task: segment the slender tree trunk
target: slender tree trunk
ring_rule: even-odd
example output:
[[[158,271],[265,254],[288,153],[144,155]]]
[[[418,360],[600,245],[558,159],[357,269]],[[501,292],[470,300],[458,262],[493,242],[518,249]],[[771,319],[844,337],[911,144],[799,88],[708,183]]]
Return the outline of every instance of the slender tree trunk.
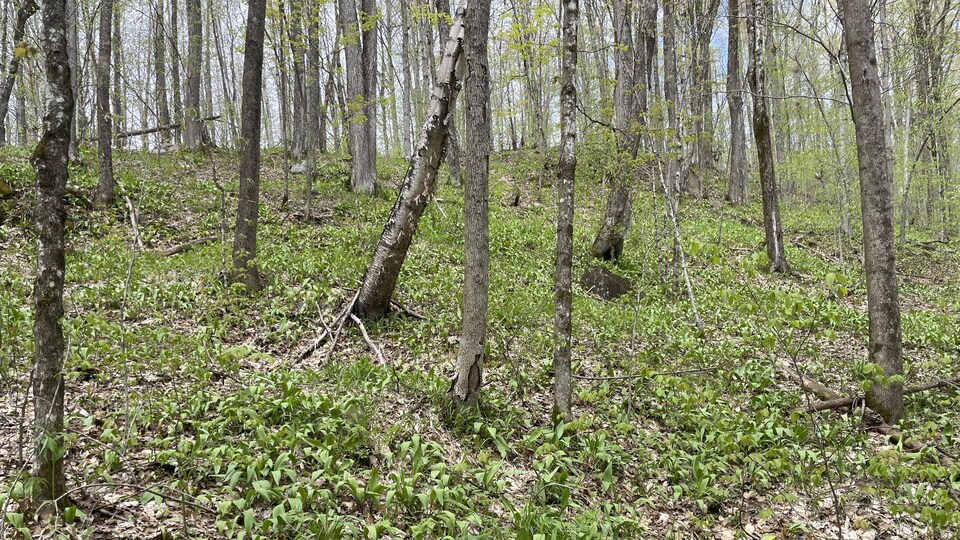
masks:
[[[179,32],[179,12],[178,5],[180,0],[170,0],[170,26],[168,31],[171,63],[170,69],[171,73],[172,110],[173,121],[179,123],[183,123],[183,104],[181,82],[181,74],[182,58],[180,53]],[[176,144],[182,144],[183,140],[182,130],[177,130],[174,132]]]
[[[758,157],[763,201],[763,213],[766,251],[770,261],[769,272],[785,272],[789,270],[785,255],[775,172],[775,161],[772,140],[764,58],[766,31],[761,3],[768,0],[750,0],[751,11],[748,18],[749,63],[748,76],[753,97],[753,125]]]
[[[467,10],[464,23],[465,28],[463,49],[466,60],[465,97],[466,117],[471,129],[467,131],[467,145],[473,150],[466,155],[466,173],[464,209],[465,227],[465,258],[462,332],[456,371],[451,390],[457,403],[475,406],[480,393],[486,336],[489,280],[489,234],[488,209],[489,154],[491,150],[491,124],[489,100],[489,75],[487,55],[487,46],[490,16],[490,0],[475,0]]]
[[[405,2],[401,2],[400,5],[402,33],[401,52],[403,67],[403,130],[402,147],[405,154],[409,155],[411,151],[413,132],[412,107],[411,103],[414,95],[411,68],[412,62],[410,42],[410,34],[411,28],[408,19],[409,5]]]
[[[376,4],[376,0],[361,0],[361,9],[360,16],[362,39],[362,48],[361,52],[363,75],[364,129],[364,144],[358,153],[363,158],[363,168],[357,173],[353,189],[359,193],[374,194],[377,188],[377,132],[378,120],[377,106],[379,99],[377,66],[378,48],[377,34],[379,26],[379,15]]]
[[[40,502],[56,501],[66,492],[63,464],[64,381],[63,372],[65,344],[61,320],[64,314],[63,295],[65,268],[65,246],[64,236],[65,208],[63,202],[68,176],[70,125],[74,104],[68,53],[66,0],[44,0],[42,7],[43,47],[48,96],[43,135],[35,149],[31,161],[35,171],[37,268],[34,289],[34,371],[33,375],[34,419],[36,434],[35,475],[40,481],[35,494]],[[56,506],[66,506],[67,501],[61,499]]]
[[[312,213],[313,183],[316,151],[319,145],[320,88],[319,19],[319,4],[312,0],[308,0],[305,5],[304,15],[306,20],[307,36],[305,75],[306,89],[306,142],[307,154],[305,206],[305,214],[308,222]]]
[[[109,206],[114,203],[115,193],[112,156],[112,121],[110,113],[110,88],[113,0],[101,0],[99,23],[99,43],[96,73],[97,77],[96,83],[99,181],[95,199],[96,204],[100,206]]]
[[[201,0],[186,0],[186,10],[188,34],[188,52],[186,70],[186,92],[184,98],[184,140],[189,151],[197,151],[201,145],[200,102],[200,95],[202,56],[202,19]]]
[[[459,89],[463,68],[461,59],[464,30],[463,17],[466,3],[459,9],[453,23],[440,66],[436,85],[428,114],[421,130],[417,145],[411,154],[409,166],[400,191],[376,248],[370,265],[364,277],[354,307],[354,312],[362,318],[375,319],[382,317],[389,311],[390,302],[397,280],[420,218],[434,189],[438,167],[443,160],[447,130],[447,116],[453,109]]]
[[[77,112],[76,101],[79,95],[80,84],[79,55],[79,44],[77,22],[77,7],[76,0],[66,0],[67,32],[67,46],[68,60],[70,64],[70,72],[72,92],[74,99],[74,105],[71,109],[69,127],[70,140],[69,145],[69,158],[71,162],[80,163],[80,157],[77,139]]]
[[[898,301],[898,285],[895,258],[893,222],[893,177],[891,167],[892,156],[885,130],[870,3],[864,0],[843,0],[843,35],[847,49],[852,92],[852,109],[856,133],[860,180],[863,233],[864,262],[868,300],[869,336],[868,361],[881,367],[885,378],[903,375],[900,308]],[[867,405],[893,425],[903,412],[903,382],[874,381],[867,394]]]
[[[464,179],[461,164],[461,151],[455,122],[456,116],[454,113],[449,116],[448,139],[448,147],[446,155],[450,174],[451,181],[457,185],[464,185]],[[436,0],[436,9],[439,15],[439,21],[438,28],[441,39],[449,34],[449,25],[447,15],[451,15],[450,0]]]
[[[126,110],[124,106],[124,82],[122,67],[123,62],[113,62],[113,91],[111,96],[113,120],[118,131],[126,131],[127,127],[126,120]],[[112,50],[114,58],[123,58],[123,52],[121,32],[122,20],[122,9],[120,3],[116,2],[114,5],[112,33],[113,31]],[[123,148],[125,143],[124,141],[118,139],[118,147]]]
[[[6,125],[6,117],[8,116],[10,99],[16,79],[22,60],[21,56],[13,54],[9,62],[4,78],[0,87],[0,146],[7,144]],[[24,42],[27,22],[37,10],[38,6],[35,0],[22,0],[16,11],[13,34],[13,43],[18,44]]]
[[[575,181],[576,165],[576,113],[577,89],[575,84],[577,67],[577,49],[579,14],[579,0],[564,0],[563,5],[562,25],[561,96],[561,132],[560,155],[558,167],[558,212],[556,233],[555,284],[555,310],[554,329],[555,339],[553,365],[555,376],[554,399],[554,415],[570,416],[572,395],[571,356],[572,326],[572,271]]]
[[[727,80],[727,95],[730,117],[730,150],[729,163],[728,200],[736,205],[746,204],[749,200],[746,142],[744,119],[744,104],[741,74],[740,38],[742,25],[739,9],[741,0],[729,0],[728,11]]]
[[[307,99],[306,95],[307,87],[304,74],[305,54],[303,31],[305,12],[305,0],[294,0],[291,4],[291,19],[287,30],[291,44],[291,52],[293,60],[293,137],[292,154],[295,159],[304,158],[307,145],[307,128],[309,124],[307,120]]]
[[[171,123],[167,90],[167,77],[166,42],[164,24],[163,0],[156,0],[154,32],[154,65],[156,76],[156,91],[157,117],[158,125],[167,125]],[[160,133],[160,138],[163,143],[169,143],[171,139],[171,131],[165,130]]]
[[[234,279],[245,284],[249,291],[258,291],[261,286],[259,271],[256,263],[257,245],[257,229],[259,208],[262,87],[262,75],[265,26],[266,0],[250,0],[248,7],[242,81],[240,172],[237,218],[233,248],[233,259]]]

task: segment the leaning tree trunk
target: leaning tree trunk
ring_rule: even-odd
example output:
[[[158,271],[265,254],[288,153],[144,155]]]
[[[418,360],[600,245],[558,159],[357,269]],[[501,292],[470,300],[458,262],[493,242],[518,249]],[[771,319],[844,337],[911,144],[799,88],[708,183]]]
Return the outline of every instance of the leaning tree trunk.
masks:
[[[33,385],[34,403],[34,420],[36,432],[35,476],[40,480],[36,495],[40,502],[55,501],[65,493],[63,462],[64,381],[63,372],[65,345],[61,321],[64,313],[63,292],[65,269],[64,229],[65,217],[64,197],[67,185],[70,136],[70,124],[74,103],[67,47],[66,0],[44,0],[42,7],[43,45],[48,96],[43,135],[34,151],[31,161],[35,171],[37,272],[34,288],[34,337],[35,341]],[[66,506],[66,500],[55,504]]]
[[[893,221],[893,177],[891,167],[892,158],[884,122],[870,3],[864,0],[843,0],[843,34],[847,49],[852,92],[852,109],[855,128],[859,166],[863,232],[864,262],[868,300],[869,336],[868,360],[883,369],[883,378],[902,376],[903,370],[900,311],[898,301],[898,285],[895,259]],[[867,394],[867,405],[892,424],[900,418],[903,408],[903,381],[874,381]]]
[[[240,171],[237,218],[233,249],[233,261],[234,279],[245,284],[248,291],[257,291],[261,287],[259,271],[256,264],[258,215],[259,211],[261,118],[262,106],[262,77],[265,24],[266,0],[250,0],[248,9],[242,80]]]
[[[376,319],[385,315],[389,310],[392,293],[420,218],[434,189],[438,168],[444,157],[448,115],[453,109],[459,89],[463,68],[461,60],[464,31],[463,20],[467,2],[464,2],[453,22],[438,72],[437,80],[427,116],[419,135],[419,140],[412,153],[409,164],[400,192],[379,240],[370,265],[364,277],[354,307],[354,313],[366,319]]]
[[[576,111],[577,91],[576,84],[579,5],[578,0],[568,0],[563,3],[562,27],[561,94],[561,129],[560,158],[558,168],[558,211],[556,235],[555,287],[555,309],[554,328],[555,340],[553,364],[555,375],[554,400],[554,415],[571,415],[572,380],[571,374],[572,308],[572,270],[575,178],[576,166],[575,148],[576,144]]]
[[[96,92],[99,180],[95,201],[98,206],[109,206],[114,203],[115,195],[115,187],[113,173],[112,150],[112,121],[110,111],[110,87],[112,35],[113,0],[101,0],[99,26],[99,44],[96,71]]]
[[[188,49],[186,71],[186,89],[184,99],[184,138],[187,148],[191,151],[196,151],[201,145],[200,96],[202,53],[202,13],[200,0],[186,0],[186,14],[188,22]]]
[[[6,118],[9,111],[9,105],[10,99],[23,56],[17,53],[14,47],[14,53],[10,61],[7,71],[0,87],[0,145],[5,145],[7,141],[6,130]],[[38,6],[35,0],[23,0],[17,9],[14,25],[13,36],[13,44],[24,43],[27,21],[37,11]]]
[[[466,132],[468,146],[471,150],[466,157],[466,176],[464,201],[465,235],[465,258],[462,332],[456,370],[451,389],[454,399],[460,404],[475,406],[480,393],[486,336],[489,283],[489,232],[488,209],[489,157],[492,148],[487,47],[490,17],[490,0],[477,0],[471,4],[465,16],[464,52],[467,74],[465,81],[465,118],[471,129]]]
[[[788,266],[785,255],[775,172],[775,161],[772,140],[764,58],[766,31],[761,3],[767,0],[750,0],[751,11],[748,20],[749,61],[748,76],[753,97],[753,125],[759,163],[763,205],[763,213],[766,251],[770,261],[769,272],[788,272]]]
[[[464,180],[461,164],[462,155],[455,120],[455,115],[451,114],[448,121],[448,148],[446,152],[446,160],[449,168],[450,178],[453,183],[459,186],[463,186]],[[451,13],[449,0],[436,0],[436,10],[440,15],[438,18],[438,27],[441,39],[445,36],[449,34],[449,24],[446,15]]]
[[[745,129],[743,92],[741,76],[740,35],[742,26],[739,11],[740,0],[729,0],[728,11],[728,32],[727,91],[730,116],[730,150],[729,161],[728,200],[736,205],[746,204],[749,200]]]

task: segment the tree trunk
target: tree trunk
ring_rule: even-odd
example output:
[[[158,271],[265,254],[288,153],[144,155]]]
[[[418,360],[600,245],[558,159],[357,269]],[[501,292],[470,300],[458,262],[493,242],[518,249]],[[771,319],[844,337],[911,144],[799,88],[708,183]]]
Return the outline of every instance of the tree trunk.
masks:
[[[369,320],[383,317],[389,310],[391,296],[420,218],[434,189],[438,168],[444,157],[448,113],[453,110],[462,77],[463,66],[461,61],[465,6],[459,8],[451,29],[438,72],[438,76],[428,115],[421,129],[417,145],[411,154],[409,165],[400,192],[379,240],[370,265],[363,279],[354,308],[356,315]]]
[[[465,258],[462,332],[455,376],[450,389],[459,404],[476,406],[481,386],[486,334],[489,284],[489,233],[488,210],[489,156],[491,149],[491,124],[489,100],[489,75],[487,55],[487,46],[490,16],[490,0],[478,0],[471,3],[466,13],[463,51],[466,59],[465,98],[465,116],[471,128],[466,134],[468,147],[473,150],[466,155],[466,176],[464,200],[465,236]]]
[[[628,162],[637,156],[638,148],[637,96],[638,91],[635,71],[639,64],[634,60],[633,40],[631,24],[632,16],[627,0],[617,0],[612,4],[615,21],[615,42],[619,44],[614,53],[616,80],[614,91],[614,119],[617,131],[616,137],[618,154],[617,163]],[[631,225],[632,213],[632,194],[630,178],[631,165],[622,165],[610,176],[611,186],[604,217],[590,252],[596,259],[618,261],[622,255],[624,241]]]
[[[357,150],[363,161],[363,167],[356,175],[356,180],[353,186],[354,192],[369,194],[375,193],[377,186],[377,127],[378,123],[377,105],[379,100],[378,89],[377,58],[378,54],[377,35],[379,25],[378,20],[379,16],[375,0],[361,0],[361,7],[360,18],[362,34],[362,47],[361,54],[363,74],[364,132],[364,146]]]
[[[164,24],[163,0],[157,0],[156,5],[154,31],[154,65],[156,76],[156,88],[157,120],[159,125],[167,125],[171,123],[167,90],[167,77],[166,44]],[[171,131],[161,131],[160,138],[163,143],[169,143],[171,139]]]
[[[306,93],[306,151],[307,158],[305,204],[305,215],[308,222],[312,213],[313,183],[316,151],[319,145],[320,88],[319,19],[319,3],[310,0],[303,5],[308,8],[304,13],[306,18],[307,38],[305,71]]]
[[[773,150],[764,59],[766,32],[761,2],[768,0],[750,0],[751,9],[748,19],[749,63],[748,76],[753,97],[753,125],[759,164],[763,203],[763,213],[766,251],[770,261],[769,272],[785,272],[789,270],[785,255],[775,172],[775,159]]]
[[[169,40],[171,64],[170,68],[171,74],[172,110],[172,117],[174,122],[183,122],[183,106],[181,82],[181,72],[182,60],[180,52],[179,33],[179,12],[178,8],[179,0],[170,0],[170,13]],[[177,144],[182,144],[182,134],[179,130],[174,133]]]
[[[69,135],[70,139],[68,153],[71,162],[80,163],[80,157],[77,140],[77,111],[76,102],[79,95],[79,79],[80,75],[79,64],[79,43],[77,23],[77,5],[76,0],[66,0],[67,32],[67,51],[70,70],[72,93],[74,101],[69,120]]]
[[[575,180],[576,166],[576,113],[577,89],[575,84],[577,67],[577,49],[579,14],[579,0],[568,0],[563,2],[562,28],[561,93],[561,131],[560,154],[558,169],[558,213],[556,230],[555,287],[555,310],[554,329],[555,339],[553,365],[555,375],[554,398],[554,415],[571,416],[572,385],[571,368],[572,314],[572,270]]]
[[[96,73],[96,95],[98,147],[99,181],[94,203],[100,206],[112,206],[115,198],[115,190],[113,174],[112,149],[112,121],[110,113],[110,88],[113,0],[101,0],[99,24],[99,42]]]
[[[369,30],[364,30],[359,27],[355,0],[338,0],[339,14],[346,59],[346,89],[349,112],[349,117],[344,120],[348,126],[349,140],[349,148],[352,156],[351,177],[351,187],[357,193],[374,194],[376,187],[376,140],[375,103],[368,100],[376,89],[375,76],[375,61],[368,69],[364,64],[376,58],[375,32],[369,42],[367,42]],[[373,12],[361,11],[361,19],[375,15],[375,6]],[[369,0],[363,0],[363,8],[372,8]]]
[[[113,91],[111,96],[112,106],[112,120],[115,124],[118,131],[126,131],[126,110],[124,107],[124,81],[122,67],[122,62],[113,62]],[[122,15],[120,3],[114,2],[113,25],[112,29],[113,37],[112,44],[114,58],[123,58],[123,51],[121,37]],[[124,143],[118,140],[118,146],[122,149]]]
[[[749,200],[746,142],[744,119],[744,102],[741,75],[740,38],[742,25],[739,10],[740,0],[729,0],[728,10],[727,91],[730,116],[730,148],[729,163],[728,200],[736,205],[746,204]]]
[[[461,164],[461,151],[455,122],[456,114],[451,114],[448,120],[449,124],[448,129],[448,147],[446,155],[451,181],[458,186],[464,185],[464,179]],[[446,16],[451,14],[450,4],[449,0],[436,0],[436,9],[439,15],[438,20],[438,28],[441,39],[445,36],[449,35],[449,24]]]
[[[202,55],[202,21],[201,0],[186,0],[186,5],[188,25],[188,51],[186,71],[186,92],[184,98],[184,140],[189,151],[197,151],[201,144],[200,103],[200,94]]]
[[[65,218],[64,196],[67,184],[71,118],[74,104],[68,53],[66,0],[44,0],[42,7],[43,47],[48,96],[43,135],[35,149],[31,161],[35,171],[36,193],[36,230],[37,270],[34,288],[34,337],[35,341],[33,386],[36,439],[35,475],[40,481],[35,495],[40,502],[55,501],[66,492],[63,464],[64,383],[63,370],[65,344],[61,321],[64,314],[63,295],[65,268],[64,224]],[[68,501],[58,501],[58,507],[66,506]]]
[[[307,129],[308,125],[306,107],[307,107],[306,88],[304,69],[305,55],[304,51],[303,28],[305,7],[303,3],[307,0],[293,0],[291,4],[291,18],[288,30],[291,47],[291,53],[293,60],[293,135],[292,156],[296,159],[304,158],[307,145]]]
[[[261,286],[259,271],[256,263],[260,176],[260,161],[262,77],[265,24],[266,0],[250,0],[248,7],[242,81],[242,94],[240,166],[237,219],[233,247],[233,260],[234,280],[245,284],[248,291],[258,291]]]
[[[7,144],[6,125],[6,117],[8,116],[10,99],[22,59],[21,55],[16,55],[15,48],[0,89],[0,146]],[[23,0],[17,8],[14,25],[13,36],[14,45],[23,43],[26,32],[26,25],[29,19],[37,11],[38,6],[35,0]]]
[[[403,128],[402,147],[405,154],[410,155],[413,135],[412,102],[414,93],[411,66],[413,62],[411,57],[410,36],[411,28],[408,19],[409,6],[407,2],[401,2],[400,5],[402,34],[401,51],[403,66]]]
[[[864,0],[842,0],[844,42],[847,48],[852,92],[852,110],[855,127],[859,165],[863,234],[864,262],[868,300],[869,334],[868,361],[882,368],[884,377],[903,376],[903,367],[900,316],[893,230],[893,177],[891,167],[892,156],[885,130],[870,3]],[[880,414],[887,423],[894,424],[903,412],[903,382],[874,381],[867,394],[867,405]]]

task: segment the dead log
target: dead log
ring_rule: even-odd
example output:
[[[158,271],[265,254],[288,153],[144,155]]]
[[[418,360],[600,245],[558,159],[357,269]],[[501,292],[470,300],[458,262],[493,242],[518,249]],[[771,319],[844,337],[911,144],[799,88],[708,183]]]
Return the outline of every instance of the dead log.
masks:
[[[821,411],[830,410],[852,406],[862,400],[863,396],[859,396],[833,398],[818,402],[803,410],[807,412]],[[904,389],[904,394],[908,395],[945,387],[952,387],[956,388],[960,383],[960,377],[956,377],[949,379],[940,379],[919,385],[908,387]]]
[[[178,129],[182,127],[182,123],[176,122],[178,123],[174,123],[133,131],[123,132],[117,133],[117,138],[121,139],[150,134],[162,131],[166,131]],[[208,117],[201,119],[201,122],[213,121],[218,120],[221,116],[217,115],[215,116]]]
[[[180,254],[189,251],[198,246],[218,240],[218,236],[208,236],[200,238],[166,249],[162,253],[163,256],[168,257]]]

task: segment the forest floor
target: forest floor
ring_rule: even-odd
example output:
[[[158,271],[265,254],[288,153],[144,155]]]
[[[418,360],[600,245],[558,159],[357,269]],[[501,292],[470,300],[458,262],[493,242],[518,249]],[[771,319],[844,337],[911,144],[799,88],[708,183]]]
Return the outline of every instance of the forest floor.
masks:
[[[381,162],[382,195],[357,199],[346,188],[348,164],[338,156],[321,156],[311,220],[303,216],[303,175],[290,175],[290,205],[283,207],[284,165],[279,152],[265,155],[258,260],[267,282],[262,293],[252,296],[225,284],[236,204],[237,157],[230,153],[156,155],[120,152],[117,168],[127,198],[139,211],[140,247],[134,238],[125,201],[108,211],[91,211],[83,198],[96,183],[96,166],[77,166],[71,177],[66,288],[66,465],[70,507],[58,522],[37,521],[29,500],[29,396],[34,252],[30,213],[32,175],[25,151],[4,149],[0,174],[17,192],[0,201],[0,511],[0,537],[164,538],[753,538],[947,538],[960,536],[960,469],[949,456],[960,456],[960,394],[949,388],[911,395],[900,427],[909,444],[896,444],[863,426],[860,409],[800,413],[808,397],[789,369],[794,367],[843,395],[859,395],[872,376],[864,354],[867,326],[859,240],[838,237],[832,197],[819,202],[797,193],[783,201],[789,275],[765,274],[759,202],[735,209],[718,198],[682,201],[682,235],[692,286],[704,327],[698,330],[686,295],[673,289],[669,243],[655,192],[639,190],[623,262],[608,268],[630,280],[633,292],[604,302],[574,285],[574,413],[571,422],[556,426],[550,421],[555,192],[537,157],[525,154],[495,155],[491,179],[490,321],[481,408],[474,415],[457,415],[445,399],[457,350],[463,259],[463,196],[442,174],[437,196],[425,213],[394,295],[407,311],[365,326],[386,362],[380,363],[356,326],[302,361],[299,354],[336,316],[357,288],[406,168],[402,159]],[[907,384],[957,376],[960,345],[960,245],[938,243],[918,230],[899,251]],[[574,276],[595,265],[587,253],[606,201],[601,159],[584,155],[578,173]],[[167,257],[164,250],[207,236],[212,240]]]

